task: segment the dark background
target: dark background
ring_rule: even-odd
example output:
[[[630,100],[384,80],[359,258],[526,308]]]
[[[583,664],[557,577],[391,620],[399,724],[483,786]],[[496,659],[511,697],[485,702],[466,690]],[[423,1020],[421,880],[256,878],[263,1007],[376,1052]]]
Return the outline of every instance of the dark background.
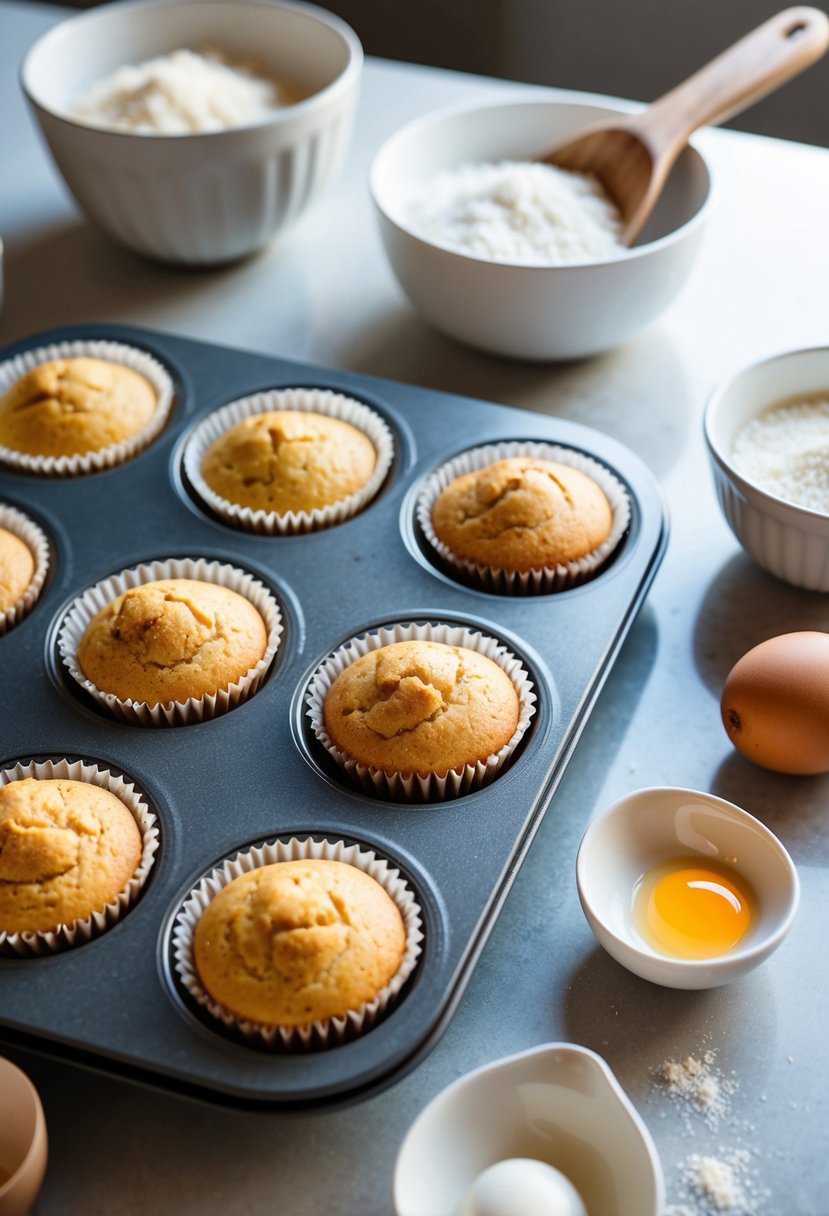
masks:
[[[784,6],[771,0],[332,0],[321,4],[340,15],[356,30],[368,54],[539,84],[560,86],[650,102]],[[812,68],[728,124],[738,129],[829,146],[829,54]]]

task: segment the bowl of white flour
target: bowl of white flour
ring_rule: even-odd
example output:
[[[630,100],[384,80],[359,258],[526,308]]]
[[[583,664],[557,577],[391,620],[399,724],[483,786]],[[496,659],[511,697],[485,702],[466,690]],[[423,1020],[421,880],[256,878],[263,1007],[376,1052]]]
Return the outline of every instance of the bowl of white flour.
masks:
[[[620,243],[620,215],[595,179],[540,163],[544,153],[590,125],[619,111],[622,104],[591,96],[541,89],[506,95],[502,101],[435,112],[404,126],[383,145],[372,164],[370,185],[385,251],[403,290],[423,317],[445,334],[486,352],[529,360],[558,360],[587,356],[620,345],[657,316],[677,293],[692,268],[711,204],[711,175],[703,154],[691,144],[681,154],[648,225],[632,249]]]
[[[104,5],[60,22],[35,43],[21,65],[21,83],[59,169],[84,213],[105,232],[137,252],[169,262],[191,265],[224,263],[251,253],[291,226],[338,173],[348,148],[363,62],[361,43],[347,24],[325,10],[310,4],[248,0],[131,0],[126,4]]]
[[[790,351],[767,358],[739,371],[716,389],[706,407],[704,431],[719,504],[735,537],[756,563],[789,584],[817,591],[829,592],[829,346]]]

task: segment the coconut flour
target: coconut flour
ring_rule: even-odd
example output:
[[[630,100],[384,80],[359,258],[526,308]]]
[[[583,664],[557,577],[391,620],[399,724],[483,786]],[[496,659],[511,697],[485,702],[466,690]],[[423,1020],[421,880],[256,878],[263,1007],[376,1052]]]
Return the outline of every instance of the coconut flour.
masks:
[[[532,265],[573,264],[619,258],[626,250],[620,239],[621,217],[595,177],[539,163],[505,161],[498,163],[471,164],[448,170],[432,179],[410,199],[405,220],[417,235],[458,252],[490,261]]]
[[[829,514],[829,392],[813,398],[788,401],[767,409],[741,430],[736,437],[732,454],[732,463],[737,471],[776,497],[817,512]]]
[[[218,51],[208,50],[202,53],[181,49],[136,65],[125,65],[94,86],[75,108],[74,117],[91,125],[138,133],[170,135],[209,132],[247,124],[267,118],[276,109],[299,99],[296,91],[254,74],[249,66],[232,62]]]

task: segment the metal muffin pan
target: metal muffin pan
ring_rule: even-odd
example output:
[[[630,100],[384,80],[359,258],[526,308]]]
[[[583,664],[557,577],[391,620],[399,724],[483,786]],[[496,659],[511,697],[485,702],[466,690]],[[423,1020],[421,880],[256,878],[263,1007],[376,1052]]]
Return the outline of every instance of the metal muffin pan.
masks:
[[[73,479],[46,479],[0,469],[0,498],[33,516],[51,538],[53,566],[33,612],[1,638],[0,767],[36,757],[80,757],[129,775],[160,817],[161,845],[152,875],[135,906],[106,934],[64,953],[34,958],[0,958],[0,1039],[174,1090],[250,1109],[298,1108],[350,1102],[393,1083],[429,1051],[446,1027],[596,699],[661,560],[668,539],[665,509],[656,480],[636,456],[606,435],[567,421],[364,376],[277,359],[123,326],[85,326],[35,335],[1,353],[0,358],[66,338],[108,337],[147,349],[167,365],[176,382],[176,400],[166,431],[143,453],[113,470]],[[339,1046],[312,1052],[263,1051],[241,1042],[193,1005],[174,978],[170,947],[172,921],[189,888],[222,857],[259,841],[310,835],[364,844],[396,864],[413,887],[422,908],[425,934],[421,961],[392,1011],[369,1032]],[[318,662],[345,639],[385,623],[420,620],[468,624],[505,642],[528,667],[539,700],[534,720],[510,765],[489,786],[445,803],[406,804],[377,800],[351,786],[308,731],[303,695]],[[286,625],[275,663],[258,693],[232,711],[202,724],[154,729],[122,724],[101,709],[63,672],[56,646],[57,629],[70,600],[101,577],[150,559],[188,556],[224,560],[258,575],[277,595]],[[474,445],[511,439],[552,441],[586,452],[610,467],[631,493],[631,526],[610,563],[587,584],[551,595],[505,597],[463,586],[439,568],[419,540],[413,506],[421,480],[446,459]],[[327,387],[353,396],[383,414],[395,436],[396,458],[379,496],[357,517],[322,532],[273,539],[236,530],[214,519],[189,493],[181,473],[182,446],[195,421],[237,397],[270,387]]]

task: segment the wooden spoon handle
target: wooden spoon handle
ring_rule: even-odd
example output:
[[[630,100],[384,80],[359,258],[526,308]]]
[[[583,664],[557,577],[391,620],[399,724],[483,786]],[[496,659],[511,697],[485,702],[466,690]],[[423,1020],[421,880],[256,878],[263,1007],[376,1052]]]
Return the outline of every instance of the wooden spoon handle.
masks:
[[[730,47],[685,81],[655,101],[637,120],[637,127],[661,153],[673,145],[681,147],[698,127],[722,122],[745,109],[815,62],[829,47],[829,18],[819,9],[802,6],[787,9],[768,20]]]

